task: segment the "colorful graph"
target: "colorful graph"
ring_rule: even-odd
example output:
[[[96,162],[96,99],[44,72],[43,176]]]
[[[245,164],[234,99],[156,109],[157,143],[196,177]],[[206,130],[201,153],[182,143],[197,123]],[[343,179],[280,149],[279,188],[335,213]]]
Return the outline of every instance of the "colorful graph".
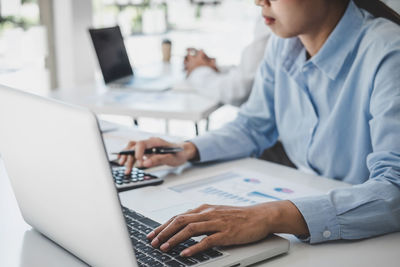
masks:
[[[249,195],[247,196],[252,197],[259,197],[271,199],[278,200],[279,200],[281,199],[274,196],[260,192],[256,191],[254,191],[247,194]]]
[[[261,183],[261,181],[257,179],[253,178],[246,178],[245,177],[244,182],[255,184],[257,184]]]
[[[294,193],[294,191],[290,189],[286,188],[282,188],[278,187],[279,188],[274,188],[275,191],[278,192],[290,194],[290,193]]]
[[[227,192],[223,190],[211,186],[203,189],[200,192],[206,195],[215,197],[215,198],[228,200],[233,203],[238,204],[242,203],[243,204],[254,204],[258,203],[248,198],[232,193]]]

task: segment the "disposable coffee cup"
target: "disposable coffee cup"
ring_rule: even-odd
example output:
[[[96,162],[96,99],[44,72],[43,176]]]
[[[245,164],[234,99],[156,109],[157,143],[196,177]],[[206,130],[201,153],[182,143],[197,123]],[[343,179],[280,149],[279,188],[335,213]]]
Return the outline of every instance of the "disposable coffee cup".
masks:
[[[162,41],[162,60],[165,62],[170,62],[171,56],[171,50],[172,44],[170,40],[166,39]]]

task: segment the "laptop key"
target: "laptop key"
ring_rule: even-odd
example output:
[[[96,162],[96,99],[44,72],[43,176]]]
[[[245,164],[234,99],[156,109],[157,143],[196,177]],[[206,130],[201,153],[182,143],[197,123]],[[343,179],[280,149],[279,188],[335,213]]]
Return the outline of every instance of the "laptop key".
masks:
[[[154,229],[155,228],[159,227],[161,224],[157,222],[152,220],[149,218],[142,218],[140,219],[139,220],[139,221],[148,226]]]
[[[164,267],[165,265],[159,262],[155,262],[154,264],[153,262],[151,266],[154,267]]]
[[[177,261],[173,260],[169,261],[164,263],[166,264],[166,265],[170,267],[185,267],[185,265]]]
[[[181,252],[185,249],[187,248],[187,247],[181,244],[180,244],[176,246],[172,249],[180,253]]]
[[[180,254],[181,253],[175,250],[171,250],[167,252],[167,254],[173,257],[179,256]]]
[[[165,266],[159,262],[155,260],[151,260],[153,261],[150,261],[146,264],[149,264],[147,265],[152,267],[159,266]]]
[[[147,267],[147,265],[143,263],[139,262],[136,263],[138,263],[138,267]]]
[[[155,258],[157,258],[157,259],[163,255],[163,253],[155,249],[148,254]]]
[[[139,239],[138,239],[133,236],[130,237],[131,239],[132,244],[136,245],[136,244],[140,242]]]
[[[136,254],[136,258],[139,259],[146,257],[147,257],[146,254],[143,253],[138,251]]]
[[[148,256],[145,257],[141,258],[140,261],[151,266],[149,263],[155,260]]]
[[[133,219],[139,220],[145,218],[144,216],[137,213],[128,209],[127,210],[128,216],[132,218]]]
[[[187,266],[191,266],[197,264],[198,262],[194,259],[191,257],[187,257],[187,258],[179,256],[174,259],[177,260],[187,265]]]
[[[204,251],[204,255],[205,254],[210,257],[213,258],[219,257],[223,255],[222,253],[213,249],[209,249],[209,250]]]
[[[144,243],[140,242],[138,242],[135,244],[135,248],[140,249],[138,250],[142,250],[147,247]]]
[[[158,255],[154,257],[156,258],[162,262],[164,262],[172,259],[171,257],[165,254],[160,254],[162,255]]]
[[[142,231],[146,228],[148,228],[142,224],[137,224],[136,227],[136,229]]]
[[[148,234],[154,229],[147,227],[142,231],[145,232],[147,234]]]
[[[131,220],[130,221],[130,225],[135,228],[139,225],[139,222]]]
[[[150,254],[153,250],[154,252],[154,248],[150,246],[146,246],[142,248],[141,251],[146,252],[144,253]]]
[[[206,261],[210,259],[210,257],[202,253],[197,254],[192,256],[190,256],[200,262]]]
[[[187,247],[197,244],[199,242],[194,241],[196,240],[191,239],[187,240],[181,244]]]
[[[131,234],[137,238],[139,234],[142,234],[140,232],[134,229],[133,228],[133,227],[129,225],[129,226],[131,229]]]
[[[144,234],[140,233],[136,235],[137,238],[143,241],[147,241],[147,236]]]

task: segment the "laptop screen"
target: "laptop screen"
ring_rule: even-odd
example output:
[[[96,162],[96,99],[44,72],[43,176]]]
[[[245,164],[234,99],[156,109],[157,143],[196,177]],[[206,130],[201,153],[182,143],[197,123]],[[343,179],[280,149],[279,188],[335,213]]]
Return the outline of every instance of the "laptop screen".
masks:
[[[90,34],[92,39],[104,80],[106,84],[108,83],[127,76],[133,75],[132,69],[126,50],[121,32],[119,26],[114,27],[98,29],[89,29]]]

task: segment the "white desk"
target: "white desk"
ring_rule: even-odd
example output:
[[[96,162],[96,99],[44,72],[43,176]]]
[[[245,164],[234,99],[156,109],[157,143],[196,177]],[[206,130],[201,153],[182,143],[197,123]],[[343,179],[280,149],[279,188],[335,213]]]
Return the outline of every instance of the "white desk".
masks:
[[[39,234],[23,221],[4,169],[1,162],[0,169],[0,266],[9,267],[56,267],[60,266],[77,267],[86,265],[77,258]],[[301,243],[294,236],[284,235],[291,241],[291,247],[289,253],[258,264],[255,266],[305,266],[330,266],[334,267],[343,266],[361,266],[365,267],[374,266],[399,266],[400,258],[399,250],[400,238],[400,233],[395,233],[366,240],[350,242],[342,241],[316,245],[312,245]],[[181,175],[170,174],[162,186],[166,187],[172,184],[208,176],[239,165],[247,167],[255,171],[265,172],[277,177],[293,182],[298,182],[325,192],[332,188],[348,185],[339,182],[302,173],[295,170],[255,159],[244,159],[242,160],[207,166],[199,166],[185,170]],[[126,205],[136,197],[140,197],[147,192],[158,188],[149,187],[126,192],[120,194],[122,203]],[[156,198],[151,199],[155,201],[160,201]]]
[[[172,90],[161,92],[149,92],[124,90],[120,89],[110,90],[103,87],[87,86],[79,88],[81,90],[73,89],[61,89],[50,94],[51,97],[64,101],[88,107],[97,113],[102,113],[118,115],[125,115],[133,117],[150,117],[168,119],[175,119],[190,120],[196,122],[202,119],[206,119],[212,111],[218,107],[218,102],[199,95],[194,93],[189,93]]]
[[[159,118],[168,120],[172,119],[187,120],[195,122],[196,132],[198,134],[198,128],[197,123],[204,118],[208,121],[208,116],[220,106],[218,101],[201,96],[188,88],[184,89],[180,87],[184,86],[182,72],[177,63],[171,65],[158,63],[140,68],[140,75],[146,76],[165,75],[170,75],[175,82],[175,87],[182,90],[169,90],[161,92],[151,92],[137,91],[126,89],[109,89],[101,82],[76,88],[60,88],[56,91],[50,93],[49,96],[62,101],[88,107],[96,113],[101,114],[124,115],[134,118],[144,117]]]

